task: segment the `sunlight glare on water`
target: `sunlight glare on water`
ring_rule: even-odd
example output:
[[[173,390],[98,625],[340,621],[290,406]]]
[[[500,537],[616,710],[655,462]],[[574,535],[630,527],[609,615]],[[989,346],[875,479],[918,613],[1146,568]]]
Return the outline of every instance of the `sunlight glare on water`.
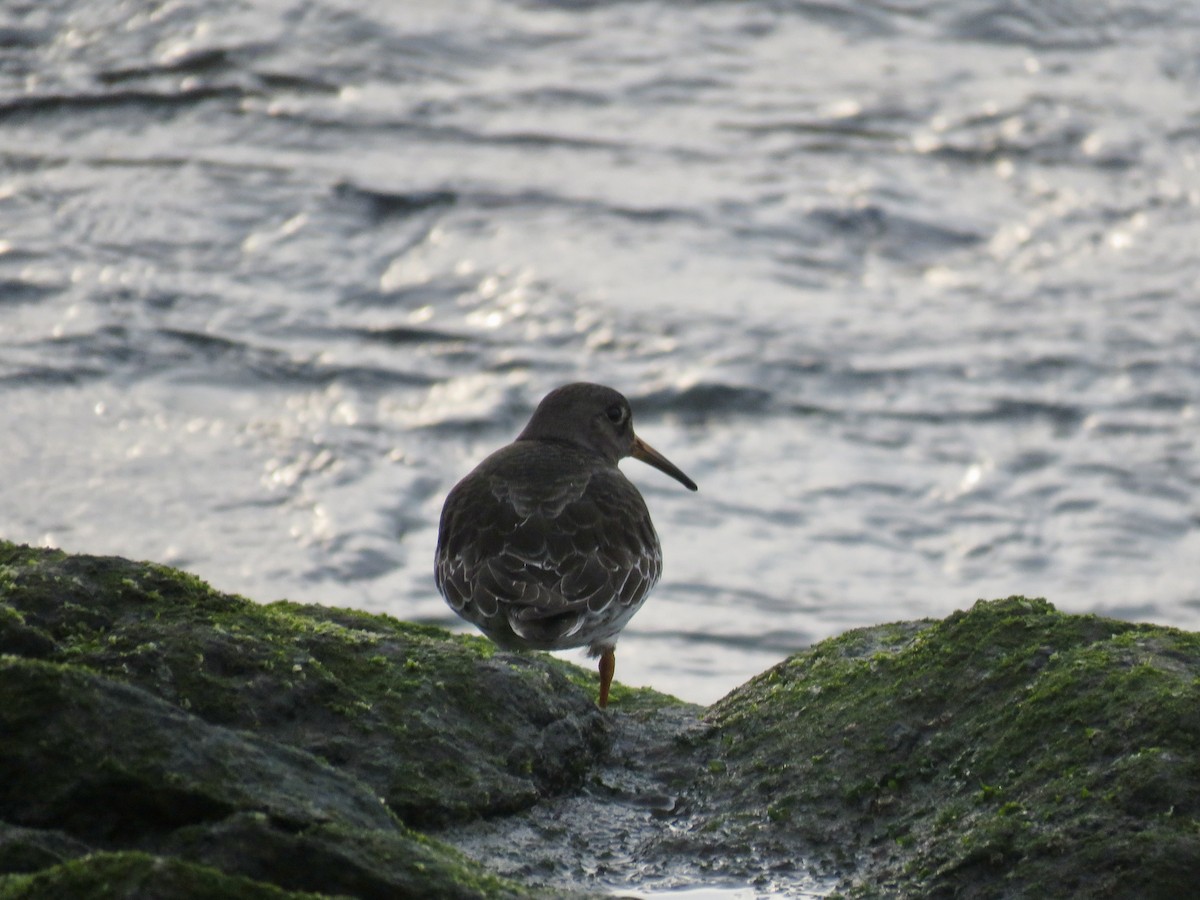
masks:
[[[355,607],[465,629],[433,590],[432,559],[441,500],[459,477],[518,432],[541,395],[569,380],[609,383],[631,397],[639,432],[700,484],[695,495],[633,460],[622,468],[644,493],[664,545],[665,576],[621,640],[619,677],[706,703],[811,642],[859,625],[948,613],[986,596],[1044,595],[1058,606],[1200,629],[1200,458],[1195,398],[1200,395],[1200,265],[1194,252],[1200,195],[1195,8],[1150,0],[1037,9],[1021,2],[887,5],[452,2],[437,4],[176,4],[131,15],[127,4],[65,1],[0,9],[6,42],[0,82],[0,377],[4,395],[2,537],[184,565],[225,591]]]

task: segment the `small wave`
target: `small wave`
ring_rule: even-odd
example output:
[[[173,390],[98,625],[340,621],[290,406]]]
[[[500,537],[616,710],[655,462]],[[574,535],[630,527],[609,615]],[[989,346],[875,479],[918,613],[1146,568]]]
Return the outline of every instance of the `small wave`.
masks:
[[[19,278],[0,279],[0,306],[12,306],[36,303],[59,292],[61,287],[54,285],[38,284]]]
[[[770,392],[757,388],[712,382],[694,384],[684,389],[668,389],[640,395],[633,400],[635,410],[674,413],[690,419],[705,419],[714,415],[730,413],[757,413],[769,408],[772,398]]]
[[[97,73],[96,80],[106,84],[115,84],[133,80],[141,80],[166,74],[177,75],[186,74],[195,75],[230,69],[232,65],[229,51],[223,48],[201,48],[189,53],[181,54],[167,62],[157,64],[114,69]]]
[[[50,43],[53,39],[53,32],[47,28],[26,27],[4,24],[0,26],[0,48],[11,49],[31,49],[38,48]]]
[[[674,629],[654,631],[655,639],[672,640],[697,647],[715,647],[733,650],[773,653],[783,655],[791,654],[812,644],[816,636],[802,632],[787,630],[776,630],[756,631],[745,634],[720,634],[696,630]]]
[[[203,47],[181,54],[163,62],[104,70],[96,73],[95,78],[101,84],[114,85],[184,76],[192,77],[221,75],[255,89],[287,91],[333,95],[340,89],[338,85],[308,75],[268,71],[257,71],[247,68],[247,63],[252,57],[264,54],[271,49],[267,44],[248,44],[235,47]]]
[[[1071,515],[1090,512],[1096,509],[1101,505],[1099,500],[1092,498],[1067,498],[1055,504],[1051,509],[1052,515]]]
[[[1049,97],[1033,96],[1020,104],[982,115],[972,115],[946,128],[935,144],[926,151],[932,157],[958,163],[991,165],[998,160],[1030,160],[1046,164],[1065,165],[1121,171],[1137,165],[1142,151],[1138,141],[1107,143],[1100,147],[1088,149],[1088,141],[1098,125],[1085,110],[1072,110],[1065,116],[1063,102]],[[1015,134],[1011,126],[1012,121],[1019,121],[1023,127]]]
[[[12,387],[52,387],[68,385],[76,386],[103,378],[107,373],[104,369],[92,366],[69,365],[65,366],[50,366],[36,365],[16,368],[14,371],[0,374],[0,383]]]
[[[347,329],[346,332],[364,339],[394,345],[404,345],[434,343],[455,343],[468,340],[477,341],[477,336],[470,337],[440,330],[402,326],[360,329]]]
[[[979,42],[1016,45],[1043,49],[1082,50],[1101,48],[1140,30],[1161,26],[1179,15],[1168,14],[1169,6],[1160,11],[1151,8],[1149,3],[1116,5],[1078,0],[1048,4],[1027,0],[995,0],[985,3],[950,4],[952,12],[945,25],[950,36]],[[1181,10],[1189,4],[1178,4]]]
[[[403,387],[427,387],[436,380],[426,373],[379,366],[338,364],[302,357],[271,347],[257,346],[221,335],[175,328],[135,329],[120,325],[107,325],[91,331],[49,340],[54,352],[42,354],[60,360],[59,365],[28,367],[3,376],[8,383],[77,383],[109,377],[132,378],[142,382],[162,378],[179,383],[201,383],[240,386],[284,383],[323,387],[337,383],[364,389]]]
[[[671,221],[696,221],[697,217],[688,211],[672,207],[638,207],[608,203],[585,197],[573,197],[532,189],[509,193],[503,193],[491,191],[477,191],[470,194],[470,199],[482,208],[493,209],[528,207],[535,208],[561,208],[593,214],[607,215],[640,222],[663,223]]]
[[[458,200],[458,194],[453,191],[440,189],[408,192],[390,192],[362,187],[343,180],[334,186],[334,193],[337,198],[350,201],[362,205],[371,219],[377,222],[394,218],[403,218],[430,209],[453,206]]]
[[[860,481],[857,482],[819,488],[806,493],[806,502],[824,499],[864,499],[872,497],[900,498],[913,496],[915,492],[912,487],[900,484],[874,481]]]
[[[975,245],[982,241],[981,234],[962,228],[957,228],[890,211],[876,203],[860,207],[848,208],[818,208],[807,216],[808,223],[819,232],[828,237],[869,243],[889,257],[906,260]]]
[[[456,207],[486,210],[491,212],[525,208],[538,209],[565,209],[591,214],[605,215],[643,223],[663,223],[671,221],[692,221],[696,217],[687,211],[670,207],[640,207],[607,203],[584,197],[575,197],[534,189],[511,192],[441,188],[406,192],[392,192],[364,187],[347,182],[341,182],[333,188],[337,197],[363,204],[374,221],[407,217],[429,210]]]
[[[247,94],[242,88],[222,85],[206,86],[201,85],[161,91],[141,90],[123,90],[110,92],[50,93],[10,97],[0,101],[0,121],[39,116],[53,116],[70,113],[106,110],[124,107],[134,107],[144,110],[156,108],[173,109],[217,99],[240,99]]]
[[[986,407],[971,409],[954,409],[880,410],[873,414],[882,418],[933,424],[1004,422],[1021,422],[1040,419],[1049,421],[1060,428],[1071,428],[1079,426],[1086,418],[1088,411],[1081,406],[1073,404],[1032,401],[1023,399],[998,399]]]

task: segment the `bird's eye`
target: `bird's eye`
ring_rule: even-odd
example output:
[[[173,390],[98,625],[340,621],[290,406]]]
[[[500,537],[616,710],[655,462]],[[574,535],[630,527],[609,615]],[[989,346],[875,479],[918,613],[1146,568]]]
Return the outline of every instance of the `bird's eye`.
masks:
[[[628,417],[628,410],[621,404],[614,404],[607,408],[606,413],[607,418],[615,425],[620,426],[624,424]]]

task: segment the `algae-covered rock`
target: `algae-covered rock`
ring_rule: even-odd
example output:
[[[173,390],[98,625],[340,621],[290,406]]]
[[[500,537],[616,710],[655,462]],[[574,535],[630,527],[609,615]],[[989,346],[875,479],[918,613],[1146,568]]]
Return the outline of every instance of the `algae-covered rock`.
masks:
[[[305,892],[358,898],[567,896],[574,890],[689,886],[717,882],[791,896],[1168,898],[1192,895],[1200,861],[1200,634],[1059,612],[1042,600],[983,601],[942,621],[907,622],[849,632],[787,659],[706,711],[655,693],[617,687],[608,713],[595,709],[594,675],[542,655],[497,654],[487,642],[363,613],[285,603],[262,605],[214,591],[191,575],[152,565],[0,544],[0,897],[291,897]]]
[[[945,897],[1183,897],[1195,893],[1200,866],[1200,636],[1167,628],[1057,613],[1047,602],[1017,598],[983,603],[940,622],[910,623],[851,632],[791,658],[729,695],[710,711],[705,751],[716,764],[692,799],[699,811],[685,840],[671,842],[675,851],[741,853],[761,866],[801,856],[825,871],[838,872],[855,895]]]
[[[393,828],[395,824],[379,799],[361,783],[305,753],[270,740],[207,723],[136,688],[111,681],[78,667],[8,657],[0,659],[0,805],[6,817],[25,826],[63,828],[76,837],[102,841],[136,839],[145,833],[160,834],[183,825],[222,819],[239,809],[253,808],[294,827],[331,820],[363,828]]]
[[[314,890],[321,893],[379,900],[402,897],[435,897],[453,900],[480,897],[515,897],[524,895],[510,883],[447,855],[443,845],[404,831],[354,828],[338,824],[318,825],[301,831],[284,827],[260,813],[234,815],[216,825],[179,829],[158,850],[163,853],[286,888]],[[245,847],[254,847],[254,854],[246,854]]]
[[[319,900],[319,894],[289,891],[241,877],[231,876],[211,868],[136,852],[97,853],[29,875],[0,879],[0,900],[101,900],[155,898],[183,900]]]
[[[0,896],[275,897],[291,891],[362,897],[521,897],[531,892],[491,875],[450,848],[408,829],[392,813],[431,823],[533,803],[545,791],[565,789],[603,747],[607,733],[590,697],[565,677],[559,664],[531,659],[495,659],[484,644],[379,617],[285,604],[263,607],[213,591],[192,577],[162,567],[0,545],[0,761]],[[528,700],[524,715],[507,707]]]
[[[0,821],[0,873],[18,873],[35,872],[87,854],[91,851],[88,845],[59,831],[19,827]]]
[[[251,730],[314,755],[369,784],[406,823],[421,827],[515,810],[535,804],[541,796],[576,786],[608,742],[606,723],[588,694],[566,678],[562,667],[539,657],[495,656],[490,642],[353,611],[282,603],[263,605],[214,591],[193,576],[160,566],[0,544],[0,598],[9,610],[0,614],[0,651],[74,664],[140,687],[210,723]]]

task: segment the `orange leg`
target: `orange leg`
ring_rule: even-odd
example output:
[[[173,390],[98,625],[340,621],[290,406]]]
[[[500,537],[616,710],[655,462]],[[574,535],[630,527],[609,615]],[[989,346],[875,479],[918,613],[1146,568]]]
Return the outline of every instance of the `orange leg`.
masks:
[[[610,647],[603,650],[599,659],[599,673],[600,679],[599,700],[598,704],[600,708],[607,708],[610,687],[615,671],[615,649]]]

